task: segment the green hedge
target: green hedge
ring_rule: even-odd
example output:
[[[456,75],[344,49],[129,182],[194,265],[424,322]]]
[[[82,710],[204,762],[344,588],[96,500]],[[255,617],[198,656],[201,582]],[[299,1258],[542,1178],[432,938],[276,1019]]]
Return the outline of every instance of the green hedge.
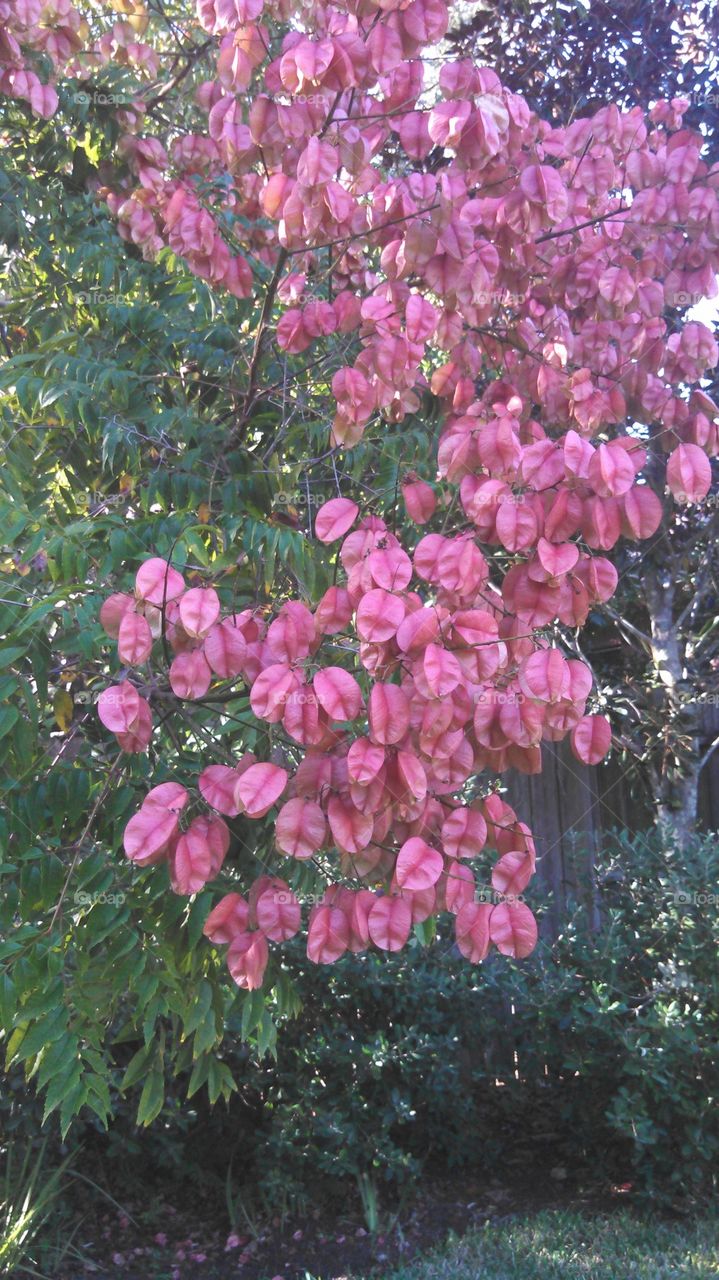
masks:
[[[519,964],[499,957],[474,970],[464,963],[448,940],[395,957],[359,956],[327,968],[308,965],[298,950],[288,952],[288,969],[303,1002],[300,1013],[280,1027],[276,1056],[259,1061],[242,1041],[239,1024],[229,1026],[221,1051],[239,1086],[228,1105],[209,1106],[202,1095],[185,1102],[186,1080],[169,1081],[166,1106],[148,1133],[135,1129],[133,1093],[114,1097],[115,1116],[109,1136],[84,1130],[85,1149],[118,1154],[118,1171],[141,1169],[144,1176],[173,1162],[180,1177],[202,1171],[228,1183],[246,1206],[302,1206],[318,1196],[342,1203],[369,1184],[384,1205],[396,1202],[421,1172],[433,1176],[458,1167],[507,1178],[563,1166],[572,1177],[629,1182],[641,1197],[667,1204],[710,1194],[719,1155],[719,980],[717,962],[719,855],[716,838],[706,837],[679,853],[653,835],[644,839],[616,838],[596,866],[601,929],[595,934],[578,906],[555,944],[541,943],[535,955]]]
[[[255,1156],[261,1180],[274,1179],[276,1169],[301,1186],[321,1174],[331,1178],[368,1173],[381,1182],[403,1183],[420,1170],[462,1165],[510,1175],[529,1167],[558,1165],[631,1184],[640,1195],[668,1202],[711,1192],[719,1160],[719,847],[711,836],[680,852],[654,834],[646,838],[618,838],[602,853],[597,869],[601,930],[593,934],[583,910],[577,906],[558,941],[520,964],[497,957],[477,970],[468,969],[449,945],[389,961],[371,955],[328,969],[304,968],[298,981],[305,1002],[301,1016],[280,1035],[277,1062],[261,1072],[261,1134]]]

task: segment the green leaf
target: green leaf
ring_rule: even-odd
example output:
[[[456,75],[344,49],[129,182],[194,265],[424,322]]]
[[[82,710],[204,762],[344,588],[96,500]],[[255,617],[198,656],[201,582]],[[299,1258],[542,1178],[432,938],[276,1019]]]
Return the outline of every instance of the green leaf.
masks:
[[[44,1124],[49,1115],[71,1094],[81,1086],[81,1065],[78,1059],[69,1062],[63,1072],[51,1081],[46,1094],[42,1123]]]
[[[145,1127],[149,1126],[157,1117],[162,1109],[164,1101],[164,1075],[160,1068],[154,1067],[145,1080],[138,1108],[137,1122]]]
[[[40,1052],[47,1044],[60,1037],[67,1030],[68,1013],[66,1007],[59,1007],[50,1014],[36,1021],[24,1037],[19,1045],[15,1056],[17,1061],[24,1061]]]
[[[2,646],[0,649],[0,670],[12,664],[25,654],[27,650],[27,646]]]
[[[247,993],[243,1007],[241,1027],[241,1040],[247,1040],[252,1031],[256,1029],[265,1010],[265,1000],[262,990],[255,990]]]
[[[120,1090],[123,1092],[138,1082],[144,1074],[156,1050],[154,1043],[144,1046],[136,1052],[127,1067],[120,1083]]]
[[[0,739],[9,733],[20,718],[20,714],[17,708],[11,705],[6,705],[0,708]]]

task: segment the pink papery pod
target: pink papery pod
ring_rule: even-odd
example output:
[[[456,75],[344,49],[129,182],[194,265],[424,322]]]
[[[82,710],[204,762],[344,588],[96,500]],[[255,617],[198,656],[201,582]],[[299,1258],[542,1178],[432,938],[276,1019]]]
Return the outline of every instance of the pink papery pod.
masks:
[[[254,681],[250,695],[250,704],[254,715],[271,723],[278,723],[283,717],[286,706],[292,697],[302,692],[301,677],[298,671],[289,667],[286,663],[275,663],[265,668]]]
[[[308,656],[315,642],[315,620],[311,611],[299,601],[289,601],[282,605],[278,615],[268,628],[266,640],[269,651],[278,662],[291,663]]]
[[[441,842],[446,854],[455,859],[476,857],[485,846],[487,839],[487,826],[482,814],[476,809],[461,806],[452,810],[443,823],[441,830]]]
[[[395,764],[396,780],[396,798],[405,804],[408,796],[417,801],[423,801],[427,794],[427,774],[423,764],[412,751],[405,751],[400,749],[397,753]]]
[[[538,650],[521,664],[518,673],[519,684],[525,696],[547,703],[556,702],[566,697],[569,691],[570,679],[567,661],[557,648]]]
[[[238,816],[240,809],[237,799],[236,790],[240,774],[239,766],[234,768],[222,765],[209,765],[200,773],[198,780],[198,787],[203,798],[209,806],[225,816],[232,817]],[[248,769],[254,761],[254,757],[249,753]]]
[[[270,763],[258,763],[250,766],[239,779],[235,788],[235,798],[240,809],[247,817],[255,819],[263,817],[274,805],[286,787],[288,779],[287,770]]]
[[[117,734],[118,744],[122,750],[128,753],[139,753],[146,750],[152,737],[153,722],[150,705],[141,697],[137,719],[129,730]]]
[[[310,917],[307,939],[307,954],[309,959],[315,963],[333,963],[348,950],[350,939],[350,926],[345,912],[328,904],[319,904],[313,908]]]
[[[138,721],[142,699],[134,685],[126,679],[119,684],[107,687],[99,696],[97,704],[98,715],[104,726],[114,733],[126,733],[132,730]]]
[[[511,850],[504,854],[496,863],[492,871],[492,886],[500,894],[512,897],[517,897],[522,894],[532,876],[534,869],[534,859],[530,853],[520,850]]]
[[[490,945],[490,919],[493,909],[491,905],[472,901],[463,905],[457,913],[455,921],[455,934],[458,948],[463,956],[472,963],[479,963],[486,958]]]
[[[575,572],[586,587],[591,601],[607,602],[614,595],[618,581],[618,572],[612,563],[603,557],[585,557],[580,561]]]
[[[392,638],[396,633],[405,616],[406,608],[402,599],[381,588],[377,588],[367,592],[361,600],[357,609],[357,631],[362,640],[381,643]]]
[[[462,679],[462,669],[455,655],[449,651],[435,644],[428,644],[425,650],[423,660],[423,672],[432,695],[437,698],[443,698],[452,693]]]
[[[396,641],[399,648],[405,652],[414,654],[422,652],[428,644],[439,637],[439,617],[437,608],[427,607],[422,607],[406,615],[397,630]]]
[[[396,685],[376,681],[370,694],[368,714],[371,738],[380,745],[389,745],[398,743],[406,735],[410,722],[410,704],[406,693]]]
[[[127,857],[141,866],[147,866],[162,860],[168,853],[171,843],[179,833],[179,815],[189,797],[185,788],[176,783],[165,783],[153,788],[146,797],[139,811],[131,817],[124,831],[123,844]]]
[[[440,103],[429,113],[428,130],[432,141],[438,146],[456,149],[461,141],[462,132],[468,122],[472,108],[471,102],[467,100],[455,100]]]
[[[267,940],[262,932],[241,932],[234,936],[230,944],[227,955],[227,963],[232,978],[240,988],[253,990],[261,988],[269,957]]]
[[[100,611],[100,622],[107,635],[118,640],[120,625],[125,614],[134,607],[135,600],[131,595],[123,593],[114,593],[103,602]]]
[[[333,839],[339,849],[350,854],[358,853],[371,842],[373,833],[373,816],[362,812],[347,798],[333,795],[328,802],[327,811],[328,820]]]
[[[636,471],[631,458],[619,441],[613,441],[607,444],[600,444],[593,453],[588,468],[588,481],[600,497],[615,497],[626,493],[634,483]]]
[[[362,694],[359,684],[349,672],[337,667],[327,667],[318,672],[313,679],[313,688],[318,701],[331,720],[341,722],[354,720],[359,714],[362,707]]]
[[[587,765],[596,765],[605,757],[611,746],[611,727],[606,717],[602,715],[586,715],[581,718],[572,730],[570,740],[573,753],[581,762]]]
[[[667,483],[675,499],[682,503],[697,503],[702,501],[709,491],[712,479],[711,465],[704,451],[695,444],[681,444],[670,454],[667,464]]]
[[[285,942],[297,934],[301,923],[301,911],[299,902],[293,891],[279,891],[269,888],[258,896],[255,906],[255,913],[258,926],[270,940],[280,943]]]
[[[412,924],[412,915],[410,905],[399,896],[386,895],[377,899],[368,916],[368,928],[371,941],[380,949],[392,952],[402,950],[408,940]]]
[[[317,697],[309,685],[301,685],[295,691],[289,694],[284,705],[282,723],[287,734],[297,742],[307,745],[320,745],[325,739],[327,728],[327,719],[324,711],[321,716]]]
[[[403,844],[398,854],[396,866],[396,879],[400,888],[412,891],[421,891],[433,887],[439,879],[444,868],[444,861],[441,853],[429,845],[420,837],[412,837]]]
[[[402,591],[409,585],[412,574],[412,564],[408,555],[398,545],[384,548],[378,548],[372,551],[367,560],[367,567],[376,585],[388,591]]]
[[[515,552],[526,551],[533,545],[537,538],[538,526],[535,513],[530,505],[520,505],[508,502],[499,506],[495,521],[495,526],[497,538],[508,551]]]
[[[346,367],[336,372],[332,380],[332,391],[338,405],[338,415],[342,421],[350,426],[361,426],[368,422],[376,408],[377,393],[360,369]],[[322,536],[321,541],[335,540],[334,538],[328,539]],[[343,499],[338,501],[348,501]]]
[[[542,569],[548,577],[555,578],[562,576],[570,572],[575,566],[579,558],[579,549],[576,544],[571,542],[557,543],[549,542],[543,538],[539,538],[537,545],[537,555]],[[534,576],[529,568],[530,576]]]
[[[222,679],[235,678],[243,673],[247,652],[247,643],[241,630],[235,623],[234,619],[230,617],[214,625],[206,635],[203,644],[204,655],[213,673]]]
[[[196,816],[179,838],[170,857],[170,874],[172,887],[177,894],[190,895],[200,892],[207,882],[217,874],[225,858],[230,842],[229,829],[220,817]]]
[[[347,756],[347,767],[349,780],[361,786],[367,786],[375,780],[385,762],[385,752],[382,746],[372,742],[366,738],[358,738],[352,743]]]
[[[129,666],[138,666],[146,662],[152,651],[153,639],[150,627],[145,617],[129,609],[124,614],[119,624],[118,637],[118,654],[122,662]]]
[[[298,797],[288,801],[281,807],[275,822],[275,836],[278,849],[285,854],[301,860],[311,858],[322,848],[327,836],[327,827],[325,817],[320,805],[313,801]]]
[[[349,594],[345,588],[332,586],[326,591],[319,603],[315,612],[316,627],[321,634],[336,634],[346,629],[350,622],[354,611]]]
[[[422,342],[431,337],[436,328],[439,317],[437,309],[425,298],[416,293],[411,295],[407,301],[405,313],[407,336],[412,343]]]
[[[245,898],[238,893],[228,893],[215,906],[208,916],[203,929],[204,935],[211,941],[218,944],[229,943],[237,934],[247,930],[249,919],[249,906]]]
[[[538,935],[536,921],[531,911],[524,903],[518,902],[498,903],[492,910],[489,923],[490,939],[501,953],[520,959],[530,955],[536,945]]]
[[[169,682],[175,696],[184,700],[191,700],[204,697],[210,686],[212,674],[204,653],[202,649],[196,649],[191,651],[178,654],[173,660],[169,669]]]
[[[398,884],[394,880],[391,887],[391,892],[400,892],[401,897],[406,901],[410,908],[412,925],[421,924],[431,917],[437,908],[437,895],[435,885],[419,891],[400,890]]]
[[[349,936],[348,949],[354,953],[358,953],[365,950],[370,941],[369,928],[369,914],[376,900],[374,893],[366,889],[361,889],[356,892],[350,892],[344,901],[343,908],[349,927]]]
[[[447,910],[455,914],[467,903],[474,900],[476,889],[476,883],[473,871],[464,863],[452,860],[448,865],[445,875],[439,883]]]
[[[663,511],[661,500],[647,484],[633,486],[622,498],[622,531],[624,536],[639,540],[651,537],[657,530],[661,522]]]
[[[345,535],[355,522],[359,514],[359,509],[356,503],[347,498],[337,498],[329,501],[319,508],[315,520],[315,535],[321,542],[328,543],[335,541]]]
[[[179,606],[179,617],[185,632],[194,639],[203,639],[210,631],[217,621],[220,613],[220,602],[216,592],[211,588],[192,588],[182,596]]]
[[[402,485],[402,494],[408,516],[415,523],[421,526],[427,523],[433,515],[437,506],[437,500],[435,492],[429,484],[423,481],[416,480],[406,480]]]
[[[187,589],[183,576],[166,561],[159,558],[153,558],[143,563],[138,571],[135,582],[135,590],[138,598],[161,608],[168,601],[177,599]]]

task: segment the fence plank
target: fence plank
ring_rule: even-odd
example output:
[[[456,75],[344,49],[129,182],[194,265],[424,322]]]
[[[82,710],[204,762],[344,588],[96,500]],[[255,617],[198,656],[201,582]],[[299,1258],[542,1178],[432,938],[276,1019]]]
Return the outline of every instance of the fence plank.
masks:
[[[542,931],[548,938],[556,937],[570,901],[580,901],[590,911],[593,927],[599,925],[594,864],[597,850],[613,829],[622,828],[636,834],[648,828],[653,820],[653,799],[625,770],[616,755],[597,768],[584,766],[574,758],[568,742],[542,744],[543,770],[538,775],[523,775],[511,770],[505,777],[508,801],[531,827],[537,844],[537,880],[541,898],[550,905],[543,915]],[[698,823],[699,830],[719,830],[719,747],[704,768],[701,780]],[[706,711],[702,728],[703,751],[719,734],[719,706],[711,705]]]

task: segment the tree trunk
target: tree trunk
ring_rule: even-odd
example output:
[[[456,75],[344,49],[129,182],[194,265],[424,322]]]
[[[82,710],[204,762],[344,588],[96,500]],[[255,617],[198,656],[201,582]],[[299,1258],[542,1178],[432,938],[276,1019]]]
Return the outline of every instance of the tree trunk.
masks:
[[[649,615],[652,659],[659,684],[658,696],[664,717],[664,746],[657,770],[658,779],[657,812],[660,825],[673,830],[680,845],[684,845],[695,830],[697,811],[701,750],[699,708],[695,698],[695,692],[687,682],[684,643],[675,615],[675,568],[670,559],[662,563],[651,556],[645,567],[643,582],[646,602]]]

